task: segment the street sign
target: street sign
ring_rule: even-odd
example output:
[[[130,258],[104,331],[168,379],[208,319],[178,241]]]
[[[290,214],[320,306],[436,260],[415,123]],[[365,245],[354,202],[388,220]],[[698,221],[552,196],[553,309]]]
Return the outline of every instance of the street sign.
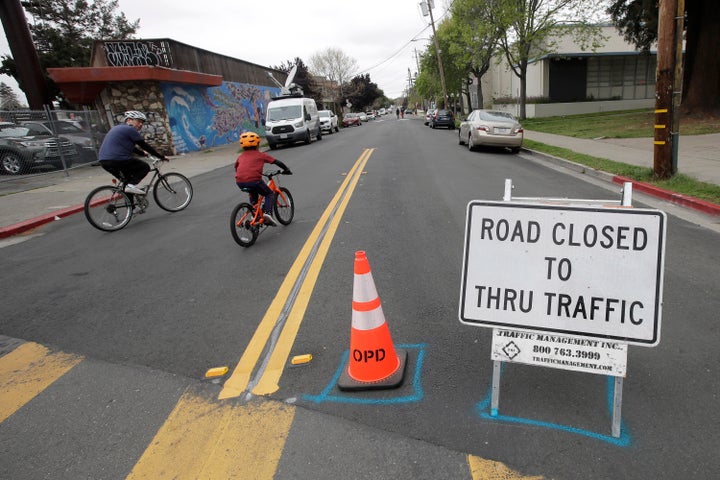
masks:
[[[659,344],[662,298],[666,218],[664,212],[654,210],[531,203],[473,201],[468,204],[459,317],[461,322],[472,325],[499,328],[512,328],[606,339],[645,346],[654,346]]]
[[[541,332],[537,332],[502,329],[493,329],[491,359],[497,361],[518,363],[605,375],[625,377],[627,368],[627,355],[628,345],[620,342],[582,337],[563,336]]]

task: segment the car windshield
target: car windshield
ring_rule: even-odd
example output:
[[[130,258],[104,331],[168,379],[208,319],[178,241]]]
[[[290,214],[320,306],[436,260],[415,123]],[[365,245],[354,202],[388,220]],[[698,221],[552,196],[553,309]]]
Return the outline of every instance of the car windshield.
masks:
[[[330,116],[330,112],[328,111],[319,111],[319,116],[325,118],[329,118]]]
[[[0,137],[21,137],[29,135],[29,129],[25,127],[16,125],[0,125]]]
[[[56,132],[61,133],[69,133],[73,134],[84,133],[83,130],[70,123],[63,121],[59,121],[54,124]],[[53,128],[49,124],[45,124],[49,128]]]
[[[268,109],[268,116],[267,120],[270,121],[288,120],[302,117],[301,111],[301,107],[298,105],[291,105],[289,106],[275,107]]]

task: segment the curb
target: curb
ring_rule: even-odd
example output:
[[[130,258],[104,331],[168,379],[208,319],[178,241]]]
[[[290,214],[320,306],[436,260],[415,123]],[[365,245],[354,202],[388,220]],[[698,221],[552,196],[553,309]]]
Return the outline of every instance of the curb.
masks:
[[[665,190],[642,182],[638,182],[622,176],[613,176],[612,181],[618,184],[622,184],[630,181],[633,185],[633,189],[662,199],[678,205],[700,211],[707,214],[720,216],[720,205],[709,202],[693,197]]]
[[[2,239],[29,231],[33,229],[46,224],[83,211],[84,207],[83,205],[78,205],[58,210],[35,218],[4,227],[0,227],[0,239]]]
[[[581,164],[523,147],[523,151],[539,156],[550,162],[577,172],[583,174],[587,174],[609,182],[621,185],[626,182],[633,183],[633,189],[683,207],[690,208],[711,215],[720,216],[720,205],[693,197],[662,189],[646,183],[633,180],[623,176],[615,175],[599,170],[593,169]]]

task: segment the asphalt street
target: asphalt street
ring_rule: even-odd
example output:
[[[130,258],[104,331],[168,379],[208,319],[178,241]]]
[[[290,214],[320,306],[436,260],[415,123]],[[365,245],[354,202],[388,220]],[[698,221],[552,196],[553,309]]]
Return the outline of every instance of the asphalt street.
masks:
[[[621,186],[598,175],[577,172],[530,152],[469,151],[457,144],[456,132],[428,129],[417,119],[392,118],[345,130],[308,145],[274,151],[295,173],[280,180],[292,191],[298,209],[291,225],[266,231],[250,249],[241,249],[229,235],[229,212],[242,196],[232,182],[233,147],[182,159],[168,166],[192,177],[195,196],[188,210],[171,215],[156,208],[133,220],[123,231],[107,234],[92,229],[81,214],[58,215],[106,178],[88,178],[81,187],[64,180],[35,190],[56,189],[55,201],[18,221],[49,214],[59,218],[3,240],[0,288],[5,292],[0,347],[0,445],[0,461],[10,478],[427,478],[630,478],[713,478],[717,473],[717,375],[718,252],[717,218],[639,192],[633,205],[667,212],[662,338],[656,347],[629,346],[622,404],[622,433],[617,438],[610,434],[611,377],[506,362],[502,372],[500,416],[490,411],[492,329],[460,324],[458,310],[467,204],[474,199],[502,201],[505,179],[512,179],[515,197],[619,198]],[[366,250],[394,346],[408,351],[408,367],[403,385],[396,389],[348,393],[337,390],[336,377],[346,364],[351,330],[354,253]],[[228,379],[245,372],[250,379],[239,395],[221,399]],[[227,365],[229,374],[216,380],[203,378],[207,369]],[[312,354],[309,364],[290,366],[289,357]],[[31,190],[2,198],[30,198]],[[257,361],[244,370],[257,345]],[[283,351],[281,363],[274,363],[273,351]],[[190,171],[201,158],[203,170]]]

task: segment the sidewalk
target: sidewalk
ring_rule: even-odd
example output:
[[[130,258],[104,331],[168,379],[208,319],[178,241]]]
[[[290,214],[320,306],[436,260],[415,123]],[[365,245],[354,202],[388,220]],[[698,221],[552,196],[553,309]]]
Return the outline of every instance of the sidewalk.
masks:
[[[85,198],[93,188],[111,183],[112,176],[99,166],[84,166],[70,171],[68,176],[63,172],[55,172],[33,179],[14,180],[10,177],[0,177],[0,239],[15,235],[53,221],[82,211]],[[161,167],[162,172],[176,171],[190,178],[197,175],[220,168],[227,167],[230,172],[239,152],[239,146],[234,143],[208,149],[204,151],[172,157],[170,163],[164,163]]]
[[[71,170],[68,176],[63,172],[55,172],[36,178],[14,179],[10,177],[0,177],[0,239],[21,233],[66,216],[81,212],[85,198],[94,187],[110,183],[112,177],[100,167],[87,166]],[[588,140],[530,131],[525,131],[525,138],[604,159],[652,168],[653,164],[653,145],[651,139],[608,139]],[[720,156],[717,152],[720,145],[720,134],[680,137],[678,168],[680,172],[709,183],[720,185]],[[163,165],[163,172],[178,171],[190,177],[219,168],[231,168],[240,150],[235,143],[171,158],[171,163]],[[633,182],[635,190],[690,208],[712,215],[720,215],[720,206],[646,185]],[[570,168],[578,169],[577,164],[536,152],[534,152]],[[626,179],[609,175],[607,180],[622,184]]]
[[[554,146],[565,148],[575,152],[638,166],[653,168],[654,151],[653,138],[643,138],[619,139],[612,138],[594,139],[582,139],[525,130],[525,138],[531,140]],[[720,133],[705,135],[679,136],[678,172],[708,183],[720,185]]]
[[[622,163],[644,167],[653,168],[654,158],[654,149],[653,140],[648,138],[626,139],[603,138],[599,139],[583,139],[525,130],[524,134],[526,139],[570,150],[579,153]],[[678,164],[678,172],[710,184],[720,185],[720,155],[717,150],[720,145],[720,133],[704,135],[681,136],[679,141]],[[604,173],[603,178],[609,181],[620,184],[628,181],[632,181],[634,190],[659,198],[666,201],[710,215],[720,216],[720,205],[662,189],[649,184],[633,181],[627,178]],[[534,152],[566,167],[586,173],[589,169],[584,166],[539,152]]]

